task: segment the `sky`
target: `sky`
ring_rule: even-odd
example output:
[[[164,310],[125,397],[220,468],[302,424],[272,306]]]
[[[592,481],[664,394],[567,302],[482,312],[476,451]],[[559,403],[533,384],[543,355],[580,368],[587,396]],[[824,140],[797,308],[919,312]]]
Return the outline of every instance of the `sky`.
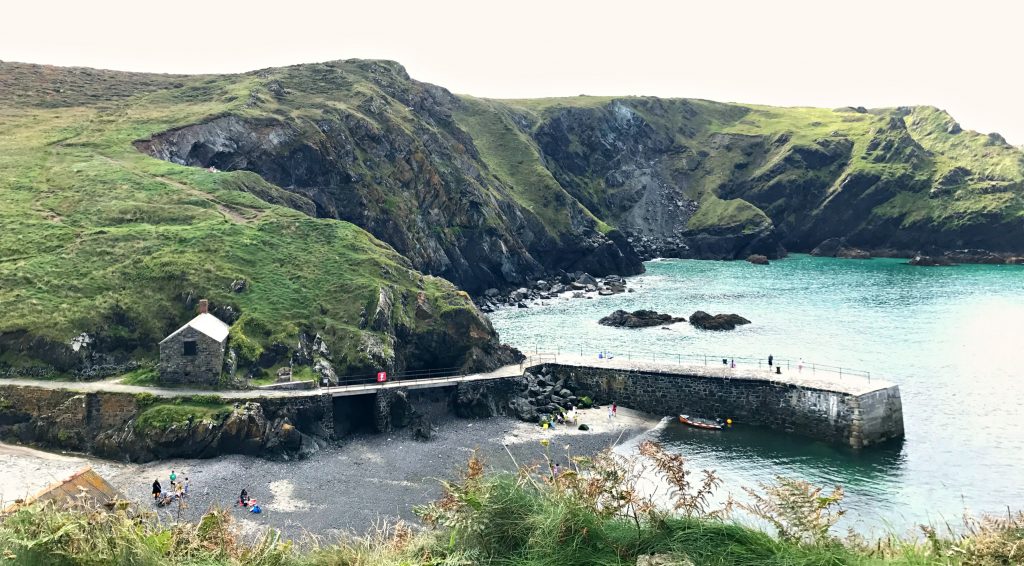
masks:
[[[650,95],[790,106],[887,106],[929,104],[949,111],[966,128],[1003,134],[1011,143],[1024,146],[1024,2],[1020,1],[814,0],[713,0],[699,1],[451,0],[275,1],[253,0],[95,1],[7,0],[0,25],[0,60],[171,73],[239,72],[266,67],[349,58],[390,58],[403,64],[414,78],[443,86],[455,92],[497,98],[589,95]]]

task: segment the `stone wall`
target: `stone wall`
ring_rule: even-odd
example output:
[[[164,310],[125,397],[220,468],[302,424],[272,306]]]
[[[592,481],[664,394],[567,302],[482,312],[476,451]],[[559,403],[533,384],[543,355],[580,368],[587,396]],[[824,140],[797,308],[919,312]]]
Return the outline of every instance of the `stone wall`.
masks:
[[[895,386],[864,394],[858,397],[859,413],[854,416],[854,428],[852,434],[852,445],[866,446],[880,443],[893,438],[902,438],[904,434],[904,428],[900,390]]]
[[[160,360],[158,368],[161,382],[172,384],[192,383],[197,384],[217,385],[222,371],[225,349],[225,342],[219,342],[190,326],[186,326],[182,331],[170,337],[160,344]],[[197,349],[196,355],[184,355],[184,345],[185,341],[195,341]]]
[[[552,376],[564,378],[567,385],[578,395],[587,395],[600,403],[616,403],[634,409],[657,414],[674,416],[685,414],[708,418],[732,418],[736,423],[750,424],[859,448],[904,435],[899,390],[895,386],[859,396],[762,380],[735,378],[717,378],[677,374],[631,371],[549,364]]]

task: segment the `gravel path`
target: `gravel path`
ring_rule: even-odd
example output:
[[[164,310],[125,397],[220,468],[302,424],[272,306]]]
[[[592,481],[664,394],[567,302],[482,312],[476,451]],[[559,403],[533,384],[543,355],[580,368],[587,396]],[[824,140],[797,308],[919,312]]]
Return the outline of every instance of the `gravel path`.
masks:
[[[378,520],[416,520],[413,508],[436,499],[442,493],[438,479],[456,479],[475,448],[490,469],[507,470],[514,468],[503,442],[520,464],[543,461],[545,449],[538,440],[549,437],[551,456],[565,463],[565,446],[569,444],[573,455],[593,454],[614,444],[624,442],[655,427],[661,419],[621,408],[613,421],[602,411],[581,412],[580,420],[594,427],[586,433],[566,426],[547,432],[534,425],[503,417],[480,420],[450,419],[439,423],[430,442],[414,441],[407,429],[390,435],[354,435],[301,461],[274,461],[236,455],[204,460],[171,460],[139,465],[120,464],[96,459],[74,458],[78,463],[21,453],[11,457],[13,468],[34,470],[73,469],[89,463],[128,498],[157,511],[149,491],[154,478],[166,485],[172,467],[180,477],[189,476],[192,492],[186,509],[173,506],[158,509],[166,519],[194,520],[212,505],[232,507],[245,532],[257,531],[261,526],[273,526],[293,538],[309,533],[330,537],[343,533],[363,534]],[[258,516],[232,506],[243,486],[262,505],[264,512]],[[12,486],[12,493],[23,487]]]

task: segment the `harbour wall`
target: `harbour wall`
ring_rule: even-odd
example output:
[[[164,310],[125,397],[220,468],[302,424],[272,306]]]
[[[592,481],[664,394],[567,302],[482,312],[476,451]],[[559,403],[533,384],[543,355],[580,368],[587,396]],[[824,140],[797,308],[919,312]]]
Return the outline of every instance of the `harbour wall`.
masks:
[[[808,385],[797,380],[779,380],[750,372],[696,371],[692,368],[667,366],[626,368],[622,367],[595,367],[582,364],[547,363],[552,376],[562,380],[578,395],[586,395],[600,403],[612,403],[655,414],[675,416],[681,414],[709,418],[731,418],[734,422],[766,427],[770,429],[849,446],[858,449],[905,436],[899,386],[877,381],[872,385],[836,382],[832,387],[826,384]]]

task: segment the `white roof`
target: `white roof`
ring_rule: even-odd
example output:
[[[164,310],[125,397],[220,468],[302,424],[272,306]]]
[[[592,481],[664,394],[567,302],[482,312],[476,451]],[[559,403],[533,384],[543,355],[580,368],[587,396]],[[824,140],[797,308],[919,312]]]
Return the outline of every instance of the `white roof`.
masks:
[[[219,319],[211,314],[207,313],[201,313],[177,330],[164,339],[161,343],[165,342],[186,329],[190,327],[204,334],[218,342],[222,342],[228,335],[229,331],[229,326]]]

